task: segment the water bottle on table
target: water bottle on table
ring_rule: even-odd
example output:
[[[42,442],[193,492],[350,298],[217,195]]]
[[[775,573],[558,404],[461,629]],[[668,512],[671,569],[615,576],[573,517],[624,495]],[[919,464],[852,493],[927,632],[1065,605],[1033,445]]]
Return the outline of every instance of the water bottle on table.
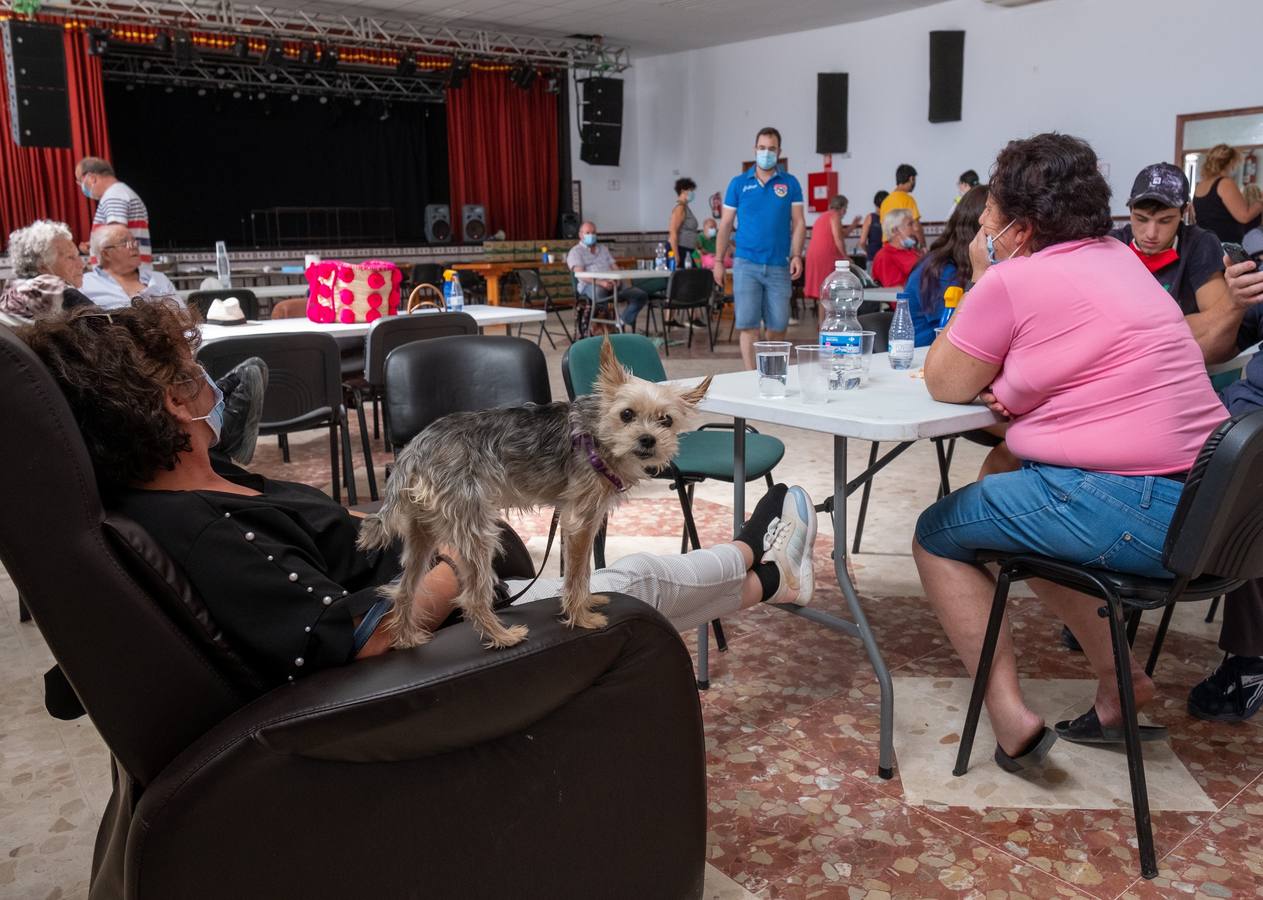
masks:
[[[915,330],[909,310],[909,294],[901,292],[897,295],[896,308],[889,332],[888,353],[891,367],[896,370],[911,369],[915,346]]]
[[[463,311],[464,305],[463,290],[460,282],[458,273],[454,271],[450,271],[445,287],[445,297],[446,307],[448,311]]]
[[[225,242],[221,240],[216,242],[215,247],[216,271],[216,278],[222,289],[228,289],[232,287],[230,265]]]
[[[665,270],[667,266],[666,259],[666,249],[664,244],[659,242],[655,250],[654,270]]]
[[[833,347],[835,352],[833,372],[829,381],[829,390],[845,390],[849,367],[844,356],[846,352],[860,348],[863,330],[856,313],[863,302],[863,286],[861,281],[850,268],[850,260],[840,260],[835,263],[835,270],[828,274],[822,283],[819,295],[824,312],[821,324],[819,342],[823,346]]]

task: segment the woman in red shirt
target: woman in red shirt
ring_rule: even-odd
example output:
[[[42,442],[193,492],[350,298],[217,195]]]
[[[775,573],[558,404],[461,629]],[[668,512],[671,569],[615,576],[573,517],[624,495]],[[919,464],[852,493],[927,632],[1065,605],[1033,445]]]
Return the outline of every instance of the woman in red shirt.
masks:
[[[825,278],[834,270],[836,261],[848,258],[845,243],[851,232],[859,226],[861,219],[857,216],[849,226],[843,223],[849,203],[845,195],[836,195],[830,201],[828,210],[814,223],[806,257],[804,297],[814,300],[819,299],[820,288]]]

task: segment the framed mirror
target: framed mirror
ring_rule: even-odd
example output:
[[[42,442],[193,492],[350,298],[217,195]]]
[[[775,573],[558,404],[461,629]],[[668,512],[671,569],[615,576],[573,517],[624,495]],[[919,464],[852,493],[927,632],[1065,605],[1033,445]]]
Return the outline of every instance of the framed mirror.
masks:
[[[1207,151],[1218,144],[1229,144],[1241,151],[1244,160],[1235,173],[1236,181],[1243,194],[1248,185],[1260,183],[1260,168],[1263,164],[1263,106],[1178,115],[1176,120],[1175,163],[1183,168],[1191,185],[1196,185],[1199,179],[1202,159]]]

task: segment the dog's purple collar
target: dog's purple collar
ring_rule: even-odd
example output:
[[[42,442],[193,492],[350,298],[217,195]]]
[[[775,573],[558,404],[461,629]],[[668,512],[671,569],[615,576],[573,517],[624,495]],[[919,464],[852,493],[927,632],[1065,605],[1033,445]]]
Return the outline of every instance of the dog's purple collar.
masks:
[[[588,461],[595,471],[609,481],[618,492],[625,492],[628,488],[619,477],[600,456],[596,449],[595,442],[591,435],[585,432],[572,434],[572,447],[584,451]]]

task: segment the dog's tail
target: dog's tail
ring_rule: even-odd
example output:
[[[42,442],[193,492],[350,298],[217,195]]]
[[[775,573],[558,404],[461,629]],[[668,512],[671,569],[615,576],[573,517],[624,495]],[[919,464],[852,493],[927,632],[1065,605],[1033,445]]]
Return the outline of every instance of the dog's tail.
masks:
[[[362,550],[384,549],[390,545],[392,540],[392,535],[385,523],[383,515],[379,513],[367,516],[362,520],[357,540],[357,547]]]

